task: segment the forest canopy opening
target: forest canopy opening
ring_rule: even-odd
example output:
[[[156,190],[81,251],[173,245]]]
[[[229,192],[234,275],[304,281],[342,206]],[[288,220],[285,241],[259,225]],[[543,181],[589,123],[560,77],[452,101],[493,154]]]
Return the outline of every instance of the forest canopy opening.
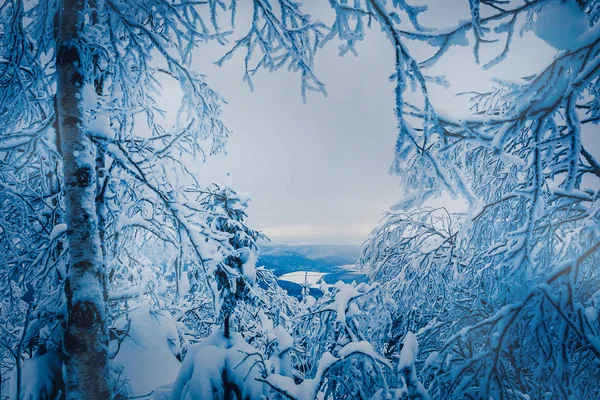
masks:
[[[600,398],[600,147],[597,139],[600,116],[600,3],[593,0],[472,0],[457,2],[382,0],[295,2],[288,0],[209,1],[165,0],[5,0],[0,3],[0,387],[0,399],[327,399]],[[225,167],[251,175],[257,165],[277,173],[292,171],[267,189],[256,228],[248,223],[250,196],[213,180],[213,163],[239,135],[257,143]],[[227,82],[235,65],[235,79],[252,89],[266,85],[270,100],[237,91],[230,107],[210,81],[221,69]],[[343,241],[364,240],[359,252],[345,246],[267,244],[269,232],[299,241],[336,235]],[[361,165],[351,148],[391,165],[393,191],[380,194],[370,161]],[[374,216],[387,209],[379,224],[369,217],[333,230],[354,200]],[[318,60],[366,57],[377,59],[351,75]],[[282,113],[290,93],[300,101],[280,123],[252,107]],[[362,115],[365,125],[331,121],[323,105],[332,103],[351,122]],[[245,131],[241,123],[232,137],[229,122],[261,120],[268,133]],[[395,136],[386,154],[366,143],[379,142],[386,130]],[[333,171],[332,179],[306,178],[305,172],[319,174],[319,164]],[[298,127],[312,119],[329,123],[312,127],[304,137]],[[363,91],[372,84],[383,94],[374,101]],[[275,204],[278,198],[294,199],[296,209]],[[266,188],[260,177],[246,180],[248,187]],[[348,99],[334,91],[342,87],[356,88]],[[277,226],[269,211],[287,216]],[[309,112],[291,127],[301,107]],[[381,122],[371,118],[385,108]],[[300,168],[289,167],[297,154]],[[255,104],[236,103],[237,96]]]

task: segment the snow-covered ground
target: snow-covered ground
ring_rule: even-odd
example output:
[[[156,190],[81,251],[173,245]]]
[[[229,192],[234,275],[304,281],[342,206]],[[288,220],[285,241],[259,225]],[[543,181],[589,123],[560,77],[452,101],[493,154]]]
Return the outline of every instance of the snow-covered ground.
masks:
[[[181,353],[175,320],[169,312],[165,310],[158,311],[153,309],[147,300],[134,305],[128,315],[130,327],[126,327],[127,319],[124,315],[115,322],[115,326],[128,332],[127,336],[121,344],[118,352],[112,363],[112,370],[124,381],[126,393],[131,396],[142,396],[157,393],[153,398],[160,398],[158,391],[164,397],[164,391],[169,392],[170,388],[163,391],[162,386],[169,386],[176,378],[181,366],[180,361],[175,357]],[[116,345],[115,340],[111,344]]]
[[[310,286],[316,286],[319,281],[323,276],[328,275],[325,273],[317,272],[299,271],[287,273],[280,276],[278,279],[296,283],[301,284],[306,280]]]

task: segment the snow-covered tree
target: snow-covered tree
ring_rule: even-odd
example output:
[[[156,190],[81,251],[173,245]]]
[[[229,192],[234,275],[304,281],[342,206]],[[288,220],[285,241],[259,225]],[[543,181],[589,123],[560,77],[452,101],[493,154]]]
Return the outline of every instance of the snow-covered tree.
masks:
[[[396,114],[400,125],[393,171],[400,174],[408,195],[395,206],[396,210],[373,232],[362,261],[371,267],[373,277],[388,282],[388,288],[400,295],[396,318],[407,329],[422,329],[416,336],[426,343],[422,364],[432,396],[519,398],[530,395],[573,398],[597,398],[596,382],[600,376],[598,339],[600,334],[594,299],[599,287],[598,263],[599,235],[598,193],[599,165],[586,134],[593,135],[593,125],[597,123],[600,40],[595,2],[575,1],[488,2],[470,1],[471,18],[448,30],[426,29],[418,23],[419,8],[408,7],[403,1],[390,4],[374,1],[350,12],[340,5],[338,14],[350,19],[375,17],[381,24],[396,51]],[[429,86],[441,80],[427,76],[427,69],[441,60],[451,46],[472,44],[476,61],[489,68],[502,62],[510,50],[516,34],[531,30],[558,50],[554,59],[537,73],[514,82],[498,81],[493,92],[471,93],[473,115],[459,120],[436,110],[429,96]],[[418,207],[443,191],[464,199],[470,208],[464,216],[424,209],[405,213],[400,210]],[[408,52],[407,41],[425,42],[437,49],[429,59],[419,60]],[[497,53],[487,61],[481,60],[495,49]],[[500,51],[488,43],[501,41]],[[403,10],[407,24],[397,12]],[[349,31],[339,31],[340,38]]]
[[[219,119],[221,99],[192,68],[193,50],[201,43],[213,39],[225,43],[225,34],[219,26],[235,16],[235,2],[121,1],[106,0],[32,1],[10,0],[0,4],[0,75],[0,103],[2,183],[2,262],[3,317],[8,330],[3,348],[12,363],[3,372],[17,368],[16,396],[21,398],[21,360],[32,355],[26,351],[48,339],[48,331],[67,364],[67,398],[108,398],[111,390],[107,364],[112,305],[126,303],[125,280],[135,279],[134,268],[157,268],[150,265],[134,266],[137,256],[127,244],[138,239],[161,244],[178,253],[178,275],[184,266],[201,271],[198,277],[212,290],[211,272],[238,251],[229,241],[230,234],[209,226],[202,205],[188,198],[190,191],[202,190],[181,160],[181,154],[203,157],[220,151],[230,133]],[[304,88],[318,87],[312,71],[312,57],[320,26],[304,23],[307,19],[294,3],[282,2],[281,15],[274,17],[271,3],[257,0],[250,28],[245,38],[230,47],[231,51],[246,48],[248,59],[262,53],[259,66],[271,69],[287,65],[301,72]],[[168,126],[158,105],[162,83],[176,81],[183,97],[173,126]],[[30,327],[30,319],[39,323]]]
[[[265,238],[260,233],[247,227],[244,223],[247,216],[246,211],[248,200],[247,196],[239,195],[228,188],[222,189],[217,185],[207,191],[203,208],[207,212],[206,223],[211,229],[229,234],[229,245],[235,250],[218,265],[214,273],[219,297],[218,317],[222,324],[225,338],[229,338],[231,330],[231,319],[235,312],[238,302],[245,303],[253,303],[252,289],[257,279],[256,263],[258,256],[258,246],[256,242],[259,238]]]

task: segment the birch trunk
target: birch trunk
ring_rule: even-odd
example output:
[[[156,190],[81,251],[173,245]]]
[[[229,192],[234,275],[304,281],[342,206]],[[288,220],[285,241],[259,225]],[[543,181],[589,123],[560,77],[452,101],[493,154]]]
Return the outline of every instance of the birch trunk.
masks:
[[[95,149],[85,132],[85,117],[82,99],[82,90],[85,73],[82,69],[82,56],[78,47],[80,31],[85,21],[84,10],[85,0],[64,0],[60,12],[57,45],[57,72],[58,132],[62,146],[66,218],[68,227],[67,234],[69,249],[69,272],[65,287],[67,303],[67,324],[64,341],[64,348],[67,355],[66,370],[66,381],[67,399],[110,399],[107,362],[108,340],[104,292],[105,280],[95,201],[96,183],[96,169]]]

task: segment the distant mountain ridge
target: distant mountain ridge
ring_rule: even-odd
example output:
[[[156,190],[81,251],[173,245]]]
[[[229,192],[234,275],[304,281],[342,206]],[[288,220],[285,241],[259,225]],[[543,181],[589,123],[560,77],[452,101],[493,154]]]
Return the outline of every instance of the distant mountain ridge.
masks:
[[[292,256],[301,257],[312,260],[319,260],[330,263],[342,262],[344,264],[354,264],[359,258],[361,251],[361,245],[347,245],[337,244],[333,245],[325,244],[286,244],[266,243],[261,245],[260,252],[261,256]]]

